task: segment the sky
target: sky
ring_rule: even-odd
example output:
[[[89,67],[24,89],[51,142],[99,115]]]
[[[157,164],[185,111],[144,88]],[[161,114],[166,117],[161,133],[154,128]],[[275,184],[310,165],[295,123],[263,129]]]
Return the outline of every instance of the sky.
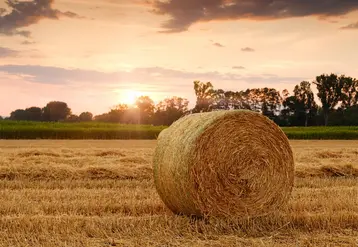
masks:
[[[88,110],[96,115],[106,112],[112,107],[121,103],[132,103],[136,96],[149,95],[156,103],[167,97],[178,96],[186,98],[191,102],[191,106],[196,103],[192,81],[212,82],[215,88],[237,91],[260,87],[270,87],[292,91],[295,85],[304,80],[312,81],[320,74],[336,73],[358,78],[358,0],[324,0],[320,1],[294,0],[173,0],[166,1],[148,0],[64,0],[0,1],[0,115],[9,116],[11,111],[34,106],[42,107],[52,100],[65,101],[76,115]]]

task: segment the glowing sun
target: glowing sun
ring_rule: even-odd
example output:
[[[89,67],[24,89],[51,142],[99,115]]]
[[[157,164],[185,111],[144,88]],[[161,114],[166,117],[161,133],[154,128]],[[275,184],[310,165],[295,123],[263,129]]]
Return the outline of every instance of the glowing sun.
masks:
[[[125,91],[121,93],[120,98],[121,103],[131,105],[135,104],[137,98],[141,96],[141,93],[137,91],[133,90],[125,90]]]

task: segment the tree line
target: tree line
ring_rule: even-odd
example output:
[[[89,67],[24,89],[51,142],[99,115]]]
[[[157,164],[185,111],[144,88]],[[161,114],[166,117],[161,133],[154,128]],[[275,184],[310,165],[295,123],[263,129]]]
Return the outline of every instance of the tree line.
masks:
[[[44,107],[32,107],[25,109],[19,109],[11,112],[9,120],[47,121],[85,122],[92,121],[131,124],[169,125],[181,117],[187,114],[220,110],[243,109],[259,112],[271,119],[281,126],[358,125],[358,80],[344,75],[333,74],[318,75],[313,82],[303,81],[295,86],[292,93],[286,89],[281,92],[273,88],[255,88],[239,91],[226,91],[222,89],[215,89],[211,82],[193,81],[193,87],[196,97],[196,103],[194,109],[189,109],[189,100],[179,97],[166,98],[157,104],[148,96],[142,96],[138,98],[133,106],[120,104],[113,108],[109,112],[95,116],[89,112],[84,112],[79,115],[72,114],[71,110],[65,102],[54,101],[50,102]],[[316,86],[318,92],[315,96],[312,90],[312,86]],[[316,102],[316,96],[320,106]]]
[[[78,115],[73,114],[67,103],[59,101],[51,101],[44,107],[32,107],[24,109],[18,109],[12,112],[6,120],[23,121],[56,122],[87,122],[91,121],[117,123],[130,124],[141,124],[164,125],[169,125],[190,111],[188,109],[189,101],[186,99],[178,97],[167,98],[155,105],[154,101],[148,96],[141,96],[136,101],[134,105],[130,106],[126,104],[120,104],[112,108],[109,112],[95,116],[90,112],[83,112]]]

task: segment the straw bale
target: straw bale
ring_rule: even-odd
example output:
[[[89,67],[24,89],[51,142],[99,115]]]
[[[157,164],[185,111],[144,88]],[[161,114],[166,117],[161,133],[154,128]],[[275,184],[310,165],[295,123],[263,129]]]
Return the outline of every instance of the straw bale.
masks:
[[[279,209],[286,204],[292,191],[294,180],[294,165],[292,149],[286,136],[280,128],[271,120],[259,113],[245,110],[233,110],[229,111],[218,111],[188,115],[175,122],[168,128],[162,131],[159,136],[153,159],[154,178],[155,186],[160,197],[170,210],[177,214],[182,214],[192,216],[255,216],[264,215]]]

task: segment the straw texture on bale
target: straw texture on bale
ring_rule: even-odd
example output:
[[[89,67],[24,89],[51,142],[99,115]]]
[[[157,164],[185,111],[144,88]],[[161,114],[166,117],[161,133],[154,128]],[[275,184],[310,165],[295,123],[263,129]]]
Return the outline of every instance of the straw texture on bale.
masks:
[[[162,131],[158,137],[158,142],[154,154],[153,162],[155,186],[159,195],[168,208],[175,213],[193,216],[255,216],[264,215],[278,209],[287,203],[293,188],[294,178],[294,164],[292,151],[286,135],[275,123],[261,114],[255,112],[243,110],[233,110],[229,111],[218,111],[188,115],[175,122],[168,128]]]

